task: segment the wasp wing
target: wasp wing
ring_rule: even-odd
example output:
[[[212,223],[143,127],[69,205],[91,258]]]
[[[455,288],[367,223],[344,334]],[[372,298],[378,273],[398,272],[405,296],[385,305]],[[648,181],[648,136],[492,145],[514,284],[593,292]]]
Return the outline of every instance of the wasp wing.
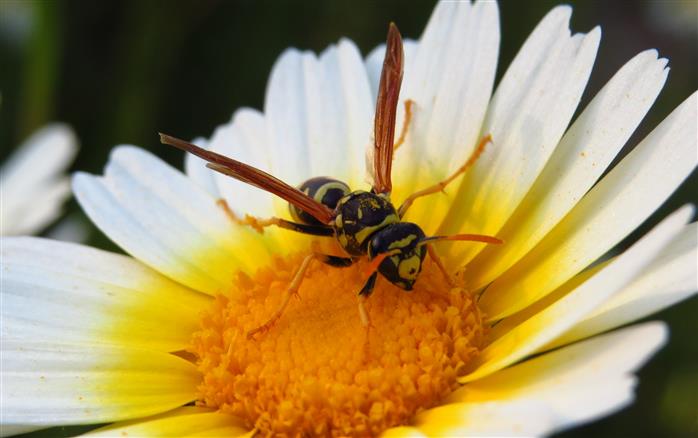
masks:
[[[325,224],[329,224],[333,219],[333,212],[326,206],[316,201],[296,188],[263,171],[233,159],[205,149],[180,139],[160,133],[161,143],[173,146],[202,158],[208,162],[207,167],[243,182],[249,184],[276,195],[306,212]]]
[[[397,108],[403,73],[404,57],[402,39],[396,25],[392,22],[389,27],[385,56],[380,79],[374,122],[374,152],[373,156],[374,180],[374,193],[388,193],[392,190],[391,173]]]

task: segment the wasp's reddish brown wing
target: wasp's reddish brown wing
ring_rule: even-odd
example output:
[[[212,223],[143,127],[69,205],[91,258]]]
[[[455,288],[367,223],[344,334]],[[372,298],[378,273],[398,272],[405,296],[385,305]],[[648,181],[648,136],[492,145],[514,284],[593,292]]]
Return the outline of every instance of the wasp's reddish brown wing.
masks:
[[[273,176],[265,172],[233,159],[205,149],[177,138],[161,133],[160,137],[163,144],[168,144],[195,155],[209,162],[208,167],[219,172],[276,195],[306,212],[325,224],[329,224],[333,219],[333,212],[327,207],[311,198],[304,193]]]
[[[395,127],[396,123],[396,113],[403,74],[403,46],[401,36],[395,24],[391,23],[389,29],[385,56],[381,76],[376,106],[374,125],[374,193],[388,193],[392,190],[391,174]]]

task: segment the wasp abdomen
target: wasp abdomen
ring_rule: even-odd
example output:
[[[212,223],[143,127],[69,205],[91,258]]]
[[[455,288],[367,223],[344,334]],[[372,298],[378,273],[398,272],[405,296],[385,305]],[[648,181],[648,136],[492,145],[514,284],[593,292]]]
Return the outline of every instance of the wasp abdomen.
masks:
[[[398,250],[397,254],[387,257],[379,266],[378,271],[392,283],[407,291],[411,290],[420,273],[422,264],[427,252],[426,245],[418,245],[426,236],[419,226],[413,223],[405,222],[399,222],[388,226],[373,235],[368,246],[369,259],[378,254]]]
[[[315,177],[306,181],[299,186],[299,190],[305,193],[316,201],[321,203],[333,210],[335,209],[339,200],[350,192],[348,185],[341,181],[327,177]],[[295,220],[302,223],[313,225],[326,225],[321,223],[316,218],[292,204],[289,204],[290,213]]]
[[[363,191],[355,191],[345,196],[339,201],[335,210],[335,231],[338,241],[349,254],[357,256],[367,254],[368,239],[376,232],[393,223],[399,222],[399,217],[394,207],[385,196],[375,194]]]

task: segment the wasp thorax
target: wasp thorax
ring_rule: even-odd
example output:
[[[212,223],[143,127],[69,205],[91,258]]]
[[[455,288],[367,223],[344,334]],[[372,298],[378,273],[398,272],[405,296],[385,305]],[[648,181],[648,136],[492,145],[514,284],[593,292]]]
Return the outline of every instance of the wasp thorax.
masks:
[[[348,185],[341,181],[327,177],[314,177],[306,181],[299,186],[299,189],[315,200],[323,204],[334,211],[339,200],[350,192]],[[302,223],[314,225],[324,225],[311,215],[289,203],[290,212],[294,220]]]
[[[356,191],[347,195],[340,200],[336,207],[335,230],[338,241],[349,254],[358,256],[366,254],[368,239],[376,232],[390,224],[399,222],[399,217],[394,207],[386,197],[363,191]]]
[[[427,250],[425,245],[418,245],[426,235],[417,224],[406,222],[400,222],[388,226],[373,235],[369,242],[368,249],[369,259],[378,254],[397,251],[394,255],[387,257],[379,266],[378,271],[392,283],[406,290],[412,290],[413,286],[419,275]]]

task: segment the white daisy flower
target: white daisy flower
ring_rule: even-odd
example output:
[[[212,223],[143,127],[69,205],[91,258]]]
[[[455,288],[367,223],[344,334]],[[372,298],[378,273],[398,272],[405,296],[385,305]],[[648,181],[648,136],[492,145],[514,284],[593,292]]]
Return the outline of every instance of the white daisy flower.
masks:
[[[69,178],[63,173],[73,160],[77,151],[77,139],[71,128],[63,124],[51,124],[40,129],[27,139],[8,159],[0,169],[0,197],[2,201],[0,211],[0,235],[14,235],[37,234],[60,215],[64,201],[70,196],[70,187]]]
[[[59,425],[115,422],[90,434],[131,436],[338,435],[430,436],[543,435],[605,416],[633,402],[636,370],[667,341],[667,329],[657,321],[602,334],[680,301],[696,292],[696,223],[687,224],[693,211],[687,206],[667,218],[622,254],[595,264],[662,204],[696,166],[696,93],[677,108],[613,169],[602,175],[656,99],[667,77],[666,61],[649,49],[628,61],[570,125],[596,56],[601,30],[572,35],[569,29],[571,7],[555,7],[534,30],[492,94],[499,44],[498,6],[492,2],[441,2],[419,40],[405,43],[405,70],[396,133],[406,132],[393,162],[393,202],[397,205],[411,193],[444,179],[465,162],[485,134],[494,139],[467,173],[441,193],[416,200],[406,217],[431,234],[479,233],[502,237],[504,245],[450,242],[437,246],[446,267],[461,280],[453,289],[429,258],[410,294],[381,279],[366,305],[372,323],[368,347],[355,298],[365,279],[366,262],[342,269],[312,263],[298,293],[272,328],[251,340],[246,334],[271,317],[314,239],[273,226],[256,232],[243,215],[289,217],[287,204],[262,191],[207,169],[198,158],[187,157],[186,176],[140,148],[123,145],[114,150],[103,176],[78,174],[73,181],[74,194],[95,224],[131,256],[35,238],[3,238],[2,389],[4,433]],[[294,186],[314,176],[328,175],[365,190],[364,147],[370,140],[384,46],[362,59],[353,42],[344,39],[318,55],[289,48],[272,70],[263,112],[242,108],[202,146],[267,171]],[[331,248],[331,238],[313,244]],[[223,198],[233,211],[221,208]]]

